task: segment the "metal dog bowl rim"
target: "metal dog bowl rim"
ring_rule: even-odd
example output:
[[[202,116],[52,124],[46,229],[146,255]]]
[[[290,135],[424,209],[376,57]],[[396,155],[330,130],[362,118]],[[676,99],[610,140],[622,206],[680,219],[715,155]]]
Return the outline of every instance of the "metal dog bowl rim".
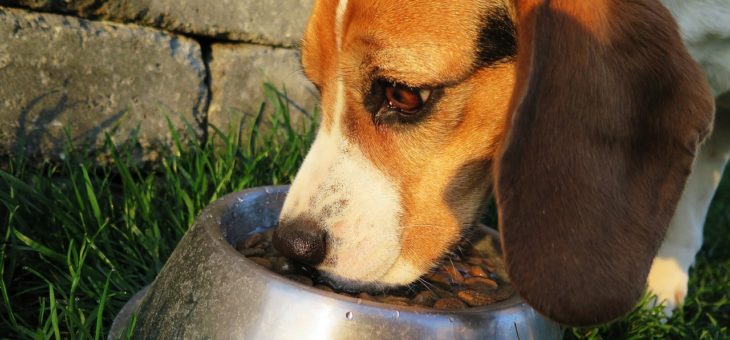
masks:
[[[302,294],[313,301],[319,300],[321,304],[329,304],[343,306],[356,310],[371,311],[365,313],[387,313],[404,316],[436,318],[431,320],[442,320],[451,322],[465,318],[506,315],[525,315],[530,320],[539,316],[515,293],[505,300],[481,307],[471,307],[460,310],[440,310],[423,307],[393,305],[346,296],[317,289],[286,278],[267,269],[250,260],[235,250],[230,241],[231,226],[235,226],[238,218],[235,214],[243,209],[256,208],[263,202],[264,207],[273,202],[282,202],[289,188],[288,184],[277,186],[260,186],[224,195],[208,205],[198,216],[188,232],[196,228],[203,228],[202,234],[211,242],[211,246],[227,257],[234,255],[229,265],[241,272],[251,272],[251,279],[265,285],[285,287]],[[146,300],[153,298],[151,294],[160,277],[161,271],[154,281],[136,293],[125,305],[115,319],[109,334],[110,339],[122,335],[133,314],[146,313],[139,309],[146,304]],[[253,233],[275,227],[278,211],[270,210],[275,215],[267,214],[261,209],[261,225],[266,228],[250,226],[235,236],[238,241]],[[556,336],[558,328],[551,326],[547,319],[539,317],[545,321],[529,321],[537,322],[535,330],[540,329]],[[494,237],[499,237],[495,230],[487,227],[487,231]],[[260,199],[267,196],[266,202]],[[261,279],[255,276],[261,274]],[[254,216],[259,213],[253,212]]]
[[[353,303],[357,305],[366,305],[377,308],[393,311],[403,312],[424,313],[446,315],[480,313],[486,313],[518,306],[524,303],[514,291],[509,298],[483,306],[477,307],[469,307],[459,310],[441,310],[432,308],[416,306],[402,306],[367,300],[340,294],[319,289],[294,281],[261,266],[246,257],[239,252],[229,243],[224,239],[215,234],[215,231],[208,227],[208,231],[225,250],[229,254],[243,260],[249,264],[253,265],[253,270],[267,278],[281,284],[291,286],[306,292],[315,294],[325,298],[335,299],[341,302]],[[277,186],[267,186],[257,187],[230,194],[229,195],[239,196],[251,191],[255,192],[268,189],[272,192],[284,191],[284,195],[290,186],[287,185],[281,185]],[[480,223],[475,226],[485,229],[490,236],[499,238],[498,232],[494,229]],[[246,235],[254,234],[258,231],[254,230]],[[276,226],[262,229],[267,230]]]

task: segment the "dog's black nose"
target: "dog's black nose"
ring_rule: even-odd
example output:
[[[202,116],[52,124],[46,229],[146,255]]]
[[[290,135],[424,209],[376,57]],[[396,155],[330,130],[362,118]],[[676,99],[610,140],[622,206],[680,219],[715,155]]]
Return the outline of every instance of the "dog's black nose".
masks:
[[[315,221],[308,218],[299,218],[289,221],[282,221],[276,228],[273,235],[273,245],[281,254],[293,260],[314,266],[322,262],[325,258],[326,252],[327,232]]]

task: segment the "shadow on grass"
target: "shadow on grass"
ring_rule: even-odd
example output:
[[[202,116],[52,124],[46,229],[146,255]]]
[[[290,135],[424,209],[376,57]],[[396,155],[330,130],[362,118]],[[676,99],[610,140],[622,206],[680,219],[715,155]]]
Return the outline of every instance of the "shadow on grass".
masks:
[[[190,128],[179,131],[170,125],[173,145],[163,151],[158,166],[146,168],[135,155],[138,145],[134,138],[123,145],[113,145],[109,136],[103,150],[110,155],[110,165],[101,166],[88,154],[69,145],[63,161],[35,166],[20,158],[10,160],[5,171],[0,170],[0,286],[0,337],[35,338],[104,338],[115,315],[133,294],[152,280],[198,213],[212,201],[227,193],[258,185],[288,183],[296,172],[314,137],[317,112],[311,112],[312,119],[305,119],[296,127],[290,118],[288,102],[274,93],[274,113],[268,117],[256,115],[254,124],[241,124],[220,128],[214,127],[207,141],[200,141]],[[266,122],[267,129],[259,129]]]

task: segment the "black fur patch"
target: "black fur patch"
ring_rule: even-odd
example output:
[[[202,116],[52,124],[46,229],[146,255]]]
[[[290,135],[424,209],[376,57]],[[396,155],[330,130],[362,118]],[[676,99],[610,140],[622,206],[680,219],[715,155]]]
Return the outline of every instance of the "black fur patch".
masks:
[[[517,49],[516,38],[516,29],[514,23],[507,12],[505,8],[498,8],[489,11],[485,16],[484,25],[480,31],[477,43],[477,63],[479,67],[484,67],[510,60],[516,56]]]

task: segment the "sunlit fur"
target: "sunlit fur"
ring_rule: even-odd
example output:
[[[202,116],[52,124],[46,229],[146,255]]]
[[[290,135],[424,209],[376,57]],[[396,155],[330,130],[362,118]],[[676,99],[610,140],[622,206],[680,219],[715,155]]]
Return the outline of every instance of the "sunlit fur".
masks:
[[[392,2],[351,0],[343,7],[343,1],[317,1],[303,41],[302,60],[306,75],[321,89],[323,122],[315,142],[294,182],[281,219],[292,219],[305,214],[321,222],[331,237],[326,259],[319,269],[345,285],[377,287],[408,284],[433,267],[453,244],[458,241],[464,228],[476,220],[489,189],[489,165],[499,137],[510,95],[513,73],[512,67],[508,62],[478,70],[474,66],[476,36],[489,6],[475,2],[437,2],[415,1]],[[372,114],[364,106],[369,88],[375,78],[383,78],[418,87],[428,87],[440,92],[437,105],[427,119],[416,126],[373,124]]]
[[[495,8],[501,8],[517,21],[515,10],[509,1],[428,1],[318,0],[315,6],[302,43],[302,62],[306,75],[321,91],[323,119],[317,138],[294,182],[282,214],[283,221],[304,217],[317,220],[329,235],[325,261],[317,267],[325,274],[348,287],[371,288],[408,284],[435,266],[460,238],[465,228],[476,220],[490,189],[492,167],[510,122],[507,113],[514,89],[522,87],[526,77],[516,79],[514,59],[507,59],[485,67],[477,59],[477,37]],[[366,104],[373,95],[370,90],[375,80],[387,80],[414,87],[433,89],[432,98],[438,98],[427,117],[416,124],[377,123]],[[619,22],[606,15],[617,2],[603,1],[581,4],[562,1],[558,6],[599,43],[610,43],[615,36]],[[658,260],[649,283],[659,293],[681,299],[675,292],[686,292],[686,266],[667,266]],[[700,56],[706,52],[698,41],[689,41],[691,51]],[[665,276],[685,274],[680,288]],[[518,1],[525,9],[541,5],[541,1]],[[691,40],[703,34],[688,29],[684,37]],[[683,12],[683,2],[664,1],[677,7],[675,14]],[[688,16],[679,19],[681,28],[690,27]],[[724,78],[730,67],[716,73]],[[663,293],[662,282],[673,285]],[[714,85],[727,83],[722,80],[710,79]]]

